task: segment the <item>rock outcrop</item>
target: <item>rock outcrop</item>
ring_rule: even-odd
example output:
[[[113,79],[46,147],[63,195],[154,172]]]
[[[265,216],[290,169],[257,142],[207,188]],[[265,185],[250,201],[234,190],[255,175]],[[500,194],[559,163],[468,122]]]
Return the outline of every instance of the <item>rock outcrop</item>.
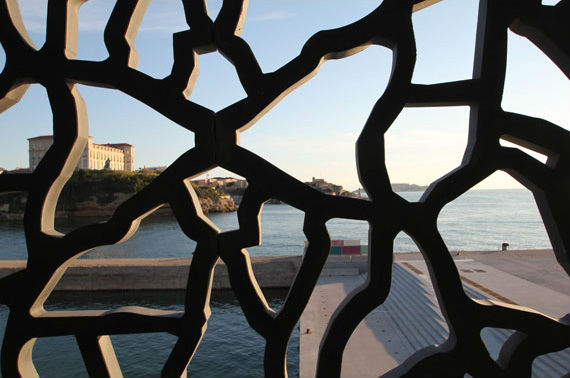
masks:
[[[238,210],[233,200],[230,196],[225,196],[216,199],[204,198],[200,199],[200,203],[203,211],[206,214],[212,212],[232,212]]]
[[[66,200],[65,205],[59,202],[56,214],[56,218],[89,217],[107,217],[111,216],[117,207],[131,196],[132,193],[114,193],[106,197],[107,201],[100,201],[95,197],[91,197],[87,200],[76,202]],[[22,193],[12,193],[9,195],[0,195],[0,220],[19,220],[23,219],[26,200],[26,194]],[[205,214],[220,212],[232,212],[238,209],[230,196],[221,196],[218,198],[200,198],[200,203],[202,210]],[[154,212],[153,214],[162,215],[171,214],[170,206],[166,205]]]

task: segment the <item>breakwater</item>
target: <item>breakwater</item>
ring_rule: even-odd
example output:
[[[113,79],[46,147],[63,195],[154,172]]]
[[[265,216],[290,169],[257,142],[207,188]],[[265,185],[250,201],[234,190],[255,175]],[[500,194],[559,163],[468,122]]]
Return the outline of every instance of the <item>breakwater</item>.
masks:
[[[182,290],[186,289],[189,267],[191,262],[191,258],[137,258],[133,259],[79,259],[74,261],[56,287],[56,290],[77,291],[123,290]],[[303,256],[279,256],[277,257],[255,257],[251,258],[253,270],[260,286],[266,288],[288,288],[294,279]],[[331,256],[323,274],[356,274],[366,269],[366,256]],[[227,267],[219,260],[215,268],[213,284],[213,289],[230,289]],[[22,260],[2,260],[0,264],[0,278],[25,268],[26,262]]]
[[[189,267],[191,262],[191,258],[136,258],[134,259],[79,259],[74,261],[56,287],[56,290],[80,291],[119,290],[186,290]],[[284,257],[266,257],[252,258],[252,265],[259,283],[262,287],[275,288],[288,287],[293,280],[301,260],[301,256],[286,256]],[[215,268],[213,289],[226,289],[230,288],[228,273],[225,264],[220,261]],[[25,268],[26,261],[22,260],[5,260],[0,262],[0,278]]]
[[[185,290],[191,258],[130,258],[128,259],[80,259],[73,261],[55,290],[76,291],[135,290]],[[302,260],[302,256],[251,257],[252,268],[260,286],[264,288],[288,288],[292,284]],[[549,270],[556,269],[561,270],[555,262],[552,250],[525,250],[501,252],[496,251],[472,252],[453,252],[453,258],[463,258],[468,257],[495,264],[501,269],[500,261],[515,261],[523,258],[526,262],[538,258],[551,260],[553,267]],[[320,276],[342,276],[362,274],[368,270],[368,255],[342,256],[330,255]],[[230,289],[227,267],[219,260],[214,270],[213,289]],[[25,260],[0,260],[0,278],[24,269],[26,264]],[[394,255],[396,261],[402,261],[422,259],[420,253],[399,253]],[[552,286],[556,287],[561,284],[555,281]]]

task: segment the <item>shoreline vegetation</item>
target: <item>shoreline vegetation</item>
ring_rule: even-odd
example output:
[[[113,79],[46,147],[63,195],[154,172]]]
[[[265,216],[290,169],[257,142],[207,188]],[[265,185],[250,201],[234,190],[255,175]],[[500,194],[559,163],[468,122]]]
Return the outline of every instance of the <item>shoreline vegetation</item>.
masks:
[[[153,172],[137,172],[101,170],[77,170],[72,176],[62,190],[56,209],[56,218],[91,217],[110,216],[118,206],[131,196],[145,187],[160,174]],[[199,187],[191,183],[200,201],[201,206],[204,213],[215,212],[231,212],[237,210],[237,206],[229,195],[218,189]],[[0,193],[0,220],[19,220],[23,218],[27,197],[27,193],[22,192]],[[152,214],[163,215],[172,214],[169,206],[165,205]]]
[[[141,190],[161,173],[158,171],[143,169],[137,172],[102,170],[79,170],[75,172],[62,190],[56,209],[56,218],[91,217],[110,216],[118,206],[134,194]],[[247,181],[229,177],[225,178],[218,177],[192,181],[192,185],[197,195],[204,213],[231,212],[236,211],[239,204],[247,187]],[[22,220],[27,199],[27,194],[23,192],[0,193],[0,220]],[[338,195],[359,198],[366,197],[366,193],[361,188],[352,192],[344,190],[342,186],[330,183],[322,179],[314,178],[305,184],[326,194]],[[413,184],[395,183],[391,186],[395,192],[408,191],[423,191],[426,187]],[[170,207],[166,205],[155,211],[154,215],[172,215]],[[270,199],[269,203],[280,203],[282,202]]]

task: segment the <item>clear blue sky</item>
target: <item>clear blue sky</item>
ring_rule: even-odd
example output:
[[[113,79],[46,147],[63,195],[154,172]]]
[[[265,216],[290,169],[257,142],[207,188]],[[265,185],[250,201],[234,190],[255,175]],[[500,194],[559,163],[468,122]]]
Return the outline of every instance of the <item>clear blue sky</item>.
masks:
[[[359,54],[342,60],[327,62],[313,79],[287,97],[256,124],[241,135],[241,144],[302,181],[318,176],[352,189],[359,188],[354,157],[354,144],[373,104],[384,90],[391,69],[391,52],[384,48],[372,47]],[[273,71],[297,55],[306,40],[318,30],[339,27],[357,20],[375,8],[379,2],[358,0],[251,0],[242,36],[251,46],[265,72]],[[468,107],[406,109],[387,134],[387,165],[392,182],[427,184],[459,165],[467,139]],[[96,143],[128,142],[135,145],[135,167],[167,165],[193,145],[193,134],[173,123],[147,107],[116,91],[79,85],[79,89],[88,106],[90,132]],[[413,82],[418,83],[433,83],[471,78],[478,1],[445,0],[413,15],[418,56]],[[555,65],[527,40],[510,33],[507,77],[503,106],[507,110],[544,118],[568,129],[570,125],[570,87],[566,78]],[[51,133],[51,113],[44,89],[35,84],[20,103],[0,115],[0,168],[28,167],[27,138]],[[152,0],[135,42],[140,57],[138,69],[159,78],[169,74],[172,62],[171,34],[186,29],[181,2],[172,0]],[[200,76],[190,99],[217,111],[246,96],[232,66],[218,53],[199,56]],[[78,59],[104,60],[107,54],[103,41],[103,30],[114,1],[90,0],[81,7]],[[20,1],[23,17],[31,37],[38,48],[45,38],[46,0]],[[483,188],[519,187],[517,183],[505,174],[495,174],[478,187]],[[208,1],[211,16],[217,14],[221,0]],[[0,48],[0,69],[4,66],[5,54]],[[209,176],[232,174],[215,169]]]

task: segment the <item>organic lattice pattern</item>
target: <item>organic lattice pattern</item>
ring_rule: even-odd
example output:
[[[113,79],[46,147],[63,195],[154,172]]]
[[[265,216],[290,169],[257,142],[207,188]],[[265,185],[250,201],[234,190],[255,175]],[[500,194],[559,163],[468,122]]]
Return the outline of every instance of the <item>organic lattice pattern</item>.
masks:
[[[137,56],[132,44],[149,0],[117,0],[103,35],[109,58],[100,62],[75,60],[78,10],[84,0],[49,0],[46,43],[36,50],[24,27],[16,0],[0,0],[0,41],[6,53],[6,65],[0,77],[0,111],[17,103],[32,82],[46,87],[53,114],[54,143],[33,173],[0,175],[0,191],[23,191],[29,193],[24,222],[28,253],[27,268],[0,280],[0,300],[11,308],[1,354],[3,376],[36,376],[30,353],[37,337],[75,335],[90,376],[121,376],[108,334],[169,332],[178,338],[161,373],[166,377],[182,376],[207,327],[213,267],[220,257],[227,265],[232,287],[252,328],[265,338],[264,368],[266,377],[286,376],[286,353],[289,337],[311,295],[329,252],[330,240],[325,223],[333,217],[363,220],[369,223],[369,271],[367,280],[342,303],[330,321],[319,350],[317,376],[339,377],[343,349],[356,326],[369,312],[385,300],[390,290],[394,237],[402,230],[414,239],[427,262],[440,306],[451,332],[446,342],[417,352],[387,376],[529,376],[534,357],[569,347],[570,331],[565,322],[521,307],[469,298],[463,289],[458,272],[435,223],[442,207],[497,170],[504,170],[533,192],[560,265],[569,273],[569,211],[570,133],[544,120],[504,111],[500,108],[505,74],[508,29],[526,37],[551,58],[566,76],[570,76],[569,41],[569,0],[560,1],[556,6],[543,6],[539,0],[480,0],[473,79],[429,85],[411,84],[416,54],[411,14],[439,0],[384,0],[373,12],[351,25],[314,34],[295,58],[274,72],[264,74],[247,42],[239,37],[247,6],[247,0],[225,0],[215,21],[208,16],[205,0],[182,0],[189,29],[173,34],[174,61],[170,75],[160,80],[136,71]],[[391,48],[394,58],[390,83],[373,107],[356,144],[358,174],[369,200],[330,196],[317,192],[238,144],[240,135],[290,92],[313,76],[325,61],[354,55],[373,44]],[[75,83],[116,89],[138,100],[195,134],[195,146],[183,154],[149,185],[119,206],[107,222],[87,225],[63,235],[54,230],[54,213],[58,198],[88,141],[87,111]],[[165,203],[170,205],[183,232],[197,243],[189,272],[184,311],[178,313],[141,308],[106,311],[46,311],[42,306],[71,261],[93,247],[117,243],[132,236],[141,220]],[[384,158],[384,134],[405,106],[449,106],[470,105],[469,138],[462,164],[432,184],[418,203],[409,203],[392,192]],[[269,307],[257,283],[245,248],[260,244],[259,216],[263,203],[272,197],[304,211],[304,233],[310,242],[286,301],[279,311]],[[223,233],[204,216],[188,179],[220,166],[246,178],[249,184],[238,211],[239,229]],[[248,97],[215,113],[187,99],[198,74],[198,55],[218,51],[233,64]],[[498,361],[491,359],[479,335],[484,326],[518,330],[504,345]],[[500,137],[549,156],[544,165],[519,150],[500,146]]]

